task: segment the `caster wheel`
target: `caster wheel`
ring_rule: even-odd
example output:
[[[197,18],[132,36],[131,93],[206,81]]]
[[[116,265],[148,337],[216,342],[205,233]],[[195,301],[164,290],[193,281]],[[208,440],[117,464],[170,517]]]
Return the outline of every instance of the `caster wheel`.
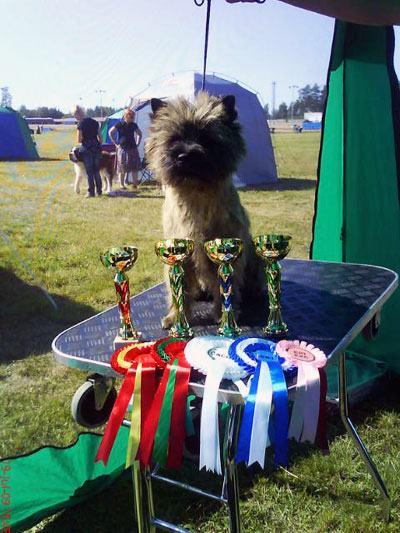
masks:
[[[77,423],[85,427],[90,428],[101,426],[107,421],[109,417],[117,396],[117,393],[114,387],[112,387],[101,410],[97,410],[95,406],[95,400],[94,383],[87,381],[78,388],[73,397],[71,404],[71,412],[74,419]]]
[[[371,341],[375,339],[378,333],[380,325],[380,312],[377,312],[363,329],[362,331],[363,335],[367,340]]]

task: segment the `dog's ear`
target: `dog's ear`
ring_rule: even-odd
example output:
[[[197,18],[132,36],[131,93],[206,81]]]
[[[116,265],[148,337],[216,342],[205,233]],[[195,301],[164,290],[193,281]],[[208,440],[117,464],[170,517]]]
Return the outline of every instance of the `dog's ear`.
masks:
[[[163,107],[167,105],[166,102],[156,98],[152,98],[150,104],[151,102],[151,106],[153,114],[156,115],[157,111]]]
[[[222,100],[223,106],[228,119],[233,122],[237,117],[237,112],[235,108],[235,96],[233,95],[228,95],[222,98]]]

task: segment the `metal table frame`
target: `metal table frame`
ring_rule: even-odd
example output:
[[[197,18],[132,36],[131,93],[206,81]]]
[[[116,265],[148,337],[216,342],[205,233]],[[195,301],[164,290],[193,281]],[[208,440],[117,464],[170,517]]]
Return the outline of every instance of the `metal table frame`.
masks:
[[[221,496],[207,493],[195,487],[159,475],[157,466],[153,471],[147,467],[142,473],[137,467],[132,469],[133,480],[135,488],[135,508],[139,532],[155,532],[156,527],[169,531],[187,533],[187,530],[174,524],[168,523],[156,517],[152,492],[152,478],[156,479],[216,500],[228,504],[229,532],[240,533],[239,492],[238,476],[235,458],[240,422],[243,406],[243,398],[237,391],[221,389],[219,393],[219,401],[230,403],[223,445],[224,457],[224,478]],[[375,465],[367,451],[349,416],[345,349],[380,310],[382,306],[394,291],[399,283],[397,274],[382,267],[373,267],[369,265],[357,265],[285,259],[283,263],[292,267],[297,264],[310,267],[317,264],[323,269],[331,265],[344,265],[344,270],[349,266],[357,271],[361,268],[368,269],[377,269],[381,272],[391,273],[384,290],[379,291],[369,305],[363,309],[363,313],[336,345],[328,352],[328,364],[338,364],[339,370],[338,375],[339,395],[338,399],[340,415],[345,428],[356,447],[382,497],[382,508],[385,519],[389,519],[391,502],[387,489]],[[111,310],[109,309],[63,332],[54,339],[52,346],[56,361],[72,367],[98,372],[104,376],[119,377],[112,370],[108,362],[94,361],[84,355],[62,352],[58,344],[62,335],[71,334],[77,328]],[[203,385],[195,382],[190,382],[190,388],[198,397],[203,395]],[[134,297],[132,301],[149,292],[146,291]],[[283,313],[285,317],[285,307],[283,301]],[[304,338],[312,343],[313,339]],[[283,269],[283,281],[285,274],[285,269]]]

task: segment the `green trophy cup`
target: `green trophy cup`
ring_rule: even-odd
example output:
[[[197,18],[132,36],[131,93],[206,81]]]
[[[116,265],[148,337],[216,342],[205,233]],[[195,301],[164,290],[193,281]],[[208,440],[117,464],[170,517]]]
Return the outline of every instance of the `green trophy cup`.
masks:
[[[241,253],[243,246],[243,240],[236,238],[223,238],[204,242],[205,251],[210,260],[218,265],[218,279],[220,287],[220,297],[222,305],[222,311],[221,324],[218,330],[218,335],[234,338],[240,335],[241,329],[237,326],[232,305],[232,283],[233,269],[231,263],[233,263]]]
[[[169,266],[169,278],[172,297],[172,302],[175,309],[175,314],[174,323],[169,331],[169,336],[175,338],[191,338],[193,333],[188,323],[184,310],[184,287],[183,282],[184,270],[182,264],[186,259],[192,255],[194,248],[194,242],[190,239],[169,239],[160,241],[155,244],[155,250],[157,255],[165,264]]]
[[[126,272],[132,268],[138,257],[138,249],[133,246],[125,246],[121,247],[113,247],[100,254],[100,260],[105,267],[116,270],[114,279],[114,283],[117,295],[119,313],[121,322],[121,326],[117,335],[114,340],[114,350],[131,343],[139,342],[142,336],[142,332],[137,332],[133,326],[130,313],[130,301],[129,280]]]
[[[280,303],[281,289],[281,268],[278,261],[284,258],[290,251],[293,238],[289,235],[272,235],[261,235],[253,239],[254,248],[256,252],[261,258],[267,262],[266,270],[269,304],[269,315],[267,324],[263,330],[266,337],[282,337],[287,334],[288,328],[282,319]]]

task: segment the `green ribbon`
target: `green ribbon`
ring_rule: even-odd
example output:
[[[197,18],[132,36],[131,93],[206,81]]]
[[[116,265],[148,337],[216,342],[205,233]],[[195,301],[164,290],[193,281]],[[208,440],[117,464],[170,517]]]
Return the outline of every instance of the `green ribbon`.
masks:
[[[139,363],[137,368],[134,388],[130,431],[128,440],[128,444],[126,462],[126,469],[131,465],[134,465],[137,452],[139,446],[141,430],[141,383],[142,363]]]
[[[156,463],[165,468],[167,460],[170,428],[172,408],[172,403],[174,391],[177,367],[179,362],[176,358],[171,366],[165,393],[160,413],[159,420],[154,441],[152,460]]]
[[[191,436],[195,435],[195,429],[192,417],[190,406],[191,402],[195,399],[195,395],[189,395],[187,398],[187,404],[185,420],[185,428],[186,434],[187,436]]]

